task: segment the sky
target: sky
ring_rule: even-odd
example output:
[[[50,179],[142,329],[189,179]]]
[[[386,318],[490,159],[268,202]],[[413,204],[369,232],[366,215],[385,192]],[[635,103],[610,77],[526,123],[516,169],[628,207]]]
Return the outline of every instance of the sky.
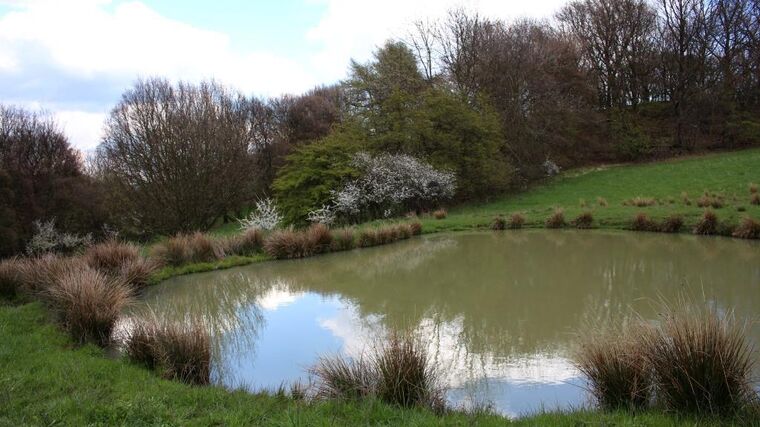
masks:
[[[448,10],[460,7],[489,17],[510,20],[522,17],[549,18],[567,0],[214,0],[0,0],[0,103],[45,111],[53,116],[76,148],[88,152],[96,147],[101,137],[104,120],[126,90],[139,78],[158,76],[193,82],[213,78],[248,95],[277,96],[286,93],[297,94],[317,85],[334,83],[346,77],[350,59],[365,62],[386,39],[407,37],[415,20],[443,18]]]

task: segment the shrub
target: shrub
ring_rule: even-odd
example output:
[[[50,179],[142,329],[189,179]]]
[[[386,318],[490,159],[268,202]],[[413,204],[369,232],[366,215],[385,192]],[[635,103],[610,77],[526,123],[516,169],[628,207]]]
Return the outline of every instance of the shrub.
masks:
[[[657,230],[657,226],[655,222],[645,213],[639,211],[634,217],[631,224],[631,230],[638,231],[652,231]]]
[[[545,221],[546,228],[560,228],[565,227],[566,223],[563,209],[557,208]]]
[[[279,227],[283,219],[279,212],[275,203],[272,199],[267,198],[262,200],[257,200],[255,209],[246,217],[238,220],[243,231],[254,229],[265,230],[273,230]]]
[[[760,193],[753,193],[750,198],[750,204],[755,205],[760,205]]]
[[[760,239],[760,222],[754,219],[749,217],[745,217],[742,221],[737,229],[733,233],[733,237],[748,239]]]
[[[643,349],[654,376],[658,399],[668,409],[685,413],[720,415],[734,414],[744,409],[749,402],[757,398],[749,382],[753,367],[752,348],[744,337],[745,327],[737,323],[731,313],[720,314],[714,309],[684,306],[678,309],[668,308],[658,327],[650,329],[648,333],[643,334]]]
[[[444,219],[446,218],[448,214],[446,209],[441,208],[434,211],[432,214],[434,218],[440,220],[440,219]]]
[[[593,214],[589,211],[585,211],[580,214],[573,220],[573,224],[579,229],[587,229],[592,228],[593,224]]]
[[[581,345],[574,355],[573,362],[578,369],[587,379],[590,391],[599,405],[606,410],[626,410],[643,409],[649,404],[652,392],[651,383],[651,377],[641,345],[638,332],[628,331],[609,331],[582,338]]]
[[[507,220],[501,216],[497,216],[492,220],[490,228],[493,230],[504,230],[507,226]]]
[[[57,278],[44,292],[45,299],[56,314],[60,322],[74,340],[80,343],[91,341],[103,347],[110,343],[112,330],[123,308],[132,301],[132,292],[128,285],[122,280],[110,277],[89,267],[84,267],[77,270],[68,271]]]
[[[516,212],[511,214],[509,219],[508,226],[511,229],[521,229],[525,222],[525,218],[524,215],[518,212]]]
[[[256,228],[250,228],[245,230],[240,234],[224,238],[220,244],[225,255],[250,255],[262,249],[264,237],[262,231]]]
[[[664,219],[664,220],[660,227],[660,231],[668,233],[675,233],[680,231],[683,226],[684,222],[682,216],[678,214],[673,214]]]
[[[422,225],[420,222],[416,221],[409,224],[412,235],[420,235],[422,232]]]
[[[608,207],[608,203],[606,199],[602,197],[597,197],[597,204],[602,207]]]
[[[355,246],[354,235],[354,230],[350,228],[343,228],[334,232],[331,246],[331,250],[336,251],[352,250]]]
[[[137,260],[140,256],[140,249],[136,245],[129,243],[124,243],[114,240],[110,240],[90,247],[84,252],[84,258],[88,265],[93,268],[100,271],[111,274],[119,272],[124,264]]]
[[[705,210],[703,214],[702,218],[697,224],[693,230],[693,234],[706,235],[718,234],[718,228],[719,224],[717,216],[713,211],[709,210]]]
[[[125,350],[129,358],[152,369],[158,369],[162,377],[169,379],[176,379],[189,384],[204,385],[210,383],[211,338],[205,326],[198,321],[182,322],[170,322],[159,319],[155,315],[136,320],[126,341]]]
[[[22,265],[25,261],[15,258],[0,260],[0,297],[11,299],[15,298],[19,293],[23,284],[22,279]]]
[[[55,218],[46,222],[36,221],[33,224],[35,228],[35,233],[27,244],[26,250],[29,255],[39,255],[49,253],[59,253],[70,254],[88,246],[92,243],[92,236],[89,234],[83,236],[67,233],[62,233],[57,230],[55,226]]]

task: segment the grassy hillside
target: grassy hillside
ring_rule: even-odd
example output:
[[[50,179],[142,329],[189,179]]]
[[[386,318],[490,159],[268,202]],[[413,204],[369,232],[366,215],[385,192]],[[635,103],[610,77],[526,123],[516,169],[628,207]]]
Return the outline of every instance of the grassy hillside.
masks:
[[[38,303],[20,306],[0,305],[0,425],[16,426],[33,425],[268,425],[278,426],[389,425],[458,425],[575,426],[579,425],[654,426],[695,425],[695,420],[655,414],[604,413],[588,411],[543,414],[511,422],[496,415],[468,415],[459,412],[439,417],[425,410],[406,410],[375,402],[326,402],[310,404],[283,397],[230,391],[217,387],[196,387],[160,379],[147,370],[125,362],[104,357],[103,350],[90,346],[74,348],[66,336],[49,322],[45,311]]]
[[[496,215],[505,215],[515,212],[522,212],[526,217],[528,226],[543,226],[544,219],[557,207],[564,208],[568,221],[585,210],[593,212],[596,228],[627,228],[633,216],[639,212],[644,212],[654,219],[661,219],[668,215],[675,213],[683,215],[687,226],[691,226],[705,210],[697,206],[697,200],[706,191],[723,195],[725,206],[715,210],[720,220],[732,224],[738,223],[742,217],[747,215],[760,219],[760,206],[750,204],[749,183],[760,184],[760,149],[749,150],[692,157],[647,164],[625,165],[571,170],[519,194],[509,195],[487,203],[459,207],[451,210],[447,218],[442,220],[424,219],[425,232],[429,232],[487,227]],[[655,199],[655,205],[646,207],[626,206],[623,202],[638,197]],[[607,201],[607,207],[601,206],[596,200],[601,197]],[[685,204],[681,193],[686,193],[691,205]],[[586,207],[581,206],[585,200]]]

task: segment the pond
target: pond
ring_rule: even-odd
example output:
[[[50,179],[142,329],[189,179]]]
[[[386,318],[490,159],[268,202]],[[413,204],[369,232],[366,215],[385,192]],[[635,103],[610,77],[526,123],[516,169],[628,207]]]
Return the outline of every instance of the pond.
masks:
[[[298,380],[308,382],[309,370],[321,356],[340,354],[356,357],[373,348],[390,331],[414,330],[423,336],[449,390],[446,397],[454,405],[491,404],[499,412],[512,417],[537,410],[576,407],[589,403],[583,381],[568,359],[574,343],[574,334],[589,324],[618,321],[635,311],[646,317],[655,317],[658,301],[685,294],[723,309],[734,309],[739,317],[755,317],[760,306],[760,246],[758,242],[664,234],[538,230],[494,233],[466,233],[425,236],[390,245],[291,261],[266,262],[238,268],[174,278],[148,290],[143,301],[157,312],[177,319],[200,315],[210,323],[214,340],[213,377],[229,387],[272,388]],[[752,340],[760,343],[760,329],[756,323],[749,332]]]

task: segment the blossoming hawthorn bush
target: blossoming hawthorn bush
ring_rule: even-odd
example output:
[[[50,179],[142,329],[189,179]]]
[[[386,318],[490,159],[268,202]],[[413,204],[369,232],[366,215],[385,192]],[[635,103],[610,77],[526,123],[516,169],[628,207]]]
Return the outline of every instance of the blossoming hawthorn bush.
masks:
[[[266,230],[273,230],[279,227],[282,221],[282,216],[278,210],[275,202],[269,198],[256,201],[256,208],[246,217],[238,220],[242,230],[249,230],[253,229]]]
[[[331,223],[338,217],[349,222],[390,216],[396,213],[412,209],[419,210],[436,204],[455,195],[456,187],[456,177],[453,172],[437,170],[429,164],[412,156],[404,154],[382,154],[372,155],[366,152],[359,152],[352,157],[352,165],[361,172],[360,177],[349,181],[339,190],[333,190],[331,204],[308,214],[311,222]]]

